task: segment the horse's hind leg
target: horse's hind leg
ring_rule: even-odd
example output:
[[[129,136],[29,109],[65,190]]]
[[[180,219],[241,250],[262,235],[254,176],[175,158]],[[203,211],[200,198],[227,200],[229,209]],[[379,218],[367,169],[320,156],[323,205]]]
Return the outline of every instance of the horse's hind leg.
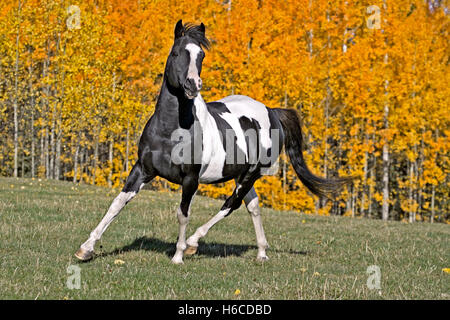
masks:
[[[144,184],[150,181],[154,177],[145,176],[140,163],[138,162],[133,167],[127,179],[124,187],[118,196],[113,201],[106,214],[96,228],[91,233],[87,241],[82,244],[80,248],[75,254],[77,258],[83,261],[90,260],[93,256],[95,243],[99,240],[112,221],[115,219],[121,210],[131,199],[135,197]]]
[[[263,261],[268,259],[265,250],[269,247],[265,236],[263,227],[262,222],[259,204],[259,200],[254,188],[253,186],[248,193],[244,198],[245,205],[252,218],[256,234],[257,243],[258,249],[257,259]]]
[[[246,175],[240,185],[237,183],[232,195],[228,198],[226,200],[220,211],[211,219],[206,223],[197,229],[195,233],[190,237],[186,240],[187,248],[183,254],[190,255],[195,254],[198,247],[198,243],[199,239],[203,237],[207,234],[211,227],[224,218],[230,214],[235,210],[240,207],[242,201],[247,194],[253,186],[253,183],[260,177],[254,172]]]

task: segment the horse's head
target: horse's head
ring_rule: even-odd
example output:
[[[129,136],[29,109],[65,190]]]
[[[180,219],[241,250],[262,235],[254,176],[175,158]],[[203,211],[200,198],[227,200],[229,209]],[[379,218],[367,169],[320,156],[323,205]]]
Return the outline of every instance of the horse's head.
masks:
[[[183,90],[185,97],[192,99],[196,97],[202,87],[202,81],[200,77],[203,59],[205,55],[203,49],[208,49],[210,44],[209,40],[205,36],[205,27],[203,23],[199,25],[187,24],[183,25],[182,20],[179,20],[176,25],[174,33],[175,35],[174,43],[166,64],[166,75],[170,85]]]

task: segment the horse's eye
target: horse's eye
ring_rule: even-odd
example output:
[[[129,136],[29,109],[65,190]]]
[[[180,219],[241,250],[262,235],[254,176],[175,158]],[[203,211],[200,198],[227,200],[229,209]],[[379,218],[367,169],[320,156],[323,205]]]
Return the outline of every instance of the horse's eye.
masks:
[[[175,51],[171,54],[176,57],[177,55],[178,57],[178,52],[175,52]]]

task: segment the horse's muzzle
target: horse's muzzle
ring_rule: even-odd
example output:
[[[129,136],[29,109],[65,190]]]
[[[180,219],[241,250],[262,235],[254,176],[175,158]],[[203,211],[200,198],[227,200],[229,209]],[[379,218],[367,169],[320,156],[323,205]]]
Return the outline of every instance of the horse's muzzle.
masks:
[[[196,79],[190,78],[186,79],[186,81],[183,86],[185,95],[188,99],[191,99],[196,98],[202,87],[202,81],[199,77]]]
[[[189,99],[193,99],[196,98],[199,92],[198,91],[193,93],[194,92],[190,92],[189,90],[184,90],[185,97]]]

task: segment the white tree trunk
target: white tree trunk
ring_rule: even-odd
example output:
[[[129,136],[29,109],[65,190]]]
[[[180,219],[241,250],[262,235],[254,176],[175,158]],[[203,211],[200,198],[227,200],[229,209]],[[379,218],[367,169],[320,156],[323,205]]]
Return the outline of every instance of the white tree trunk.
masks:
[[[33,62],[32,57],[28,68],[29,74],[29,80],[28,78],[29,83],[28,83],[30,99],[31,117],[31,126],[30,130],[31,138],[31,177],[34,178],[35,176],[35,147],[36,141],[34,127],[34,122],[35,102],[35,98],[33,90]],[[30,57],[32,53],[30,49],[29,51]]]
[[[129,155],[129,120],[127,123],[126,140],[126,148],[125,165],[125,172],[128,173],[128,169]]]
[[[18,100],[19,96],[18,87],[18,83],[19,61],[19,43],[20,35],[21,13],[21,8],[22,4],[20,0],[18,2],[18,20],[16,40],[16,56],[14,74],[14,92],[15,92],[13,105],[14,131],[14,177],[18,177]]]
[[[384,141],[382,156],[383,162],[383,176],[382,180],[383,184],[383,190],[382,211],[382,220],[387,221],[389,218],[389,145],[386,137]],[[389,115],[389,105],[387,101],[387,96],[386,101],[384,107],[384,128],[386,131],[389,127],[389,123],[388,119]],[[385,96],[388,92],[389,81],[385,79]],[[388,62],[388,55],[386,52],[384,59],[384,63],[387,64]]]
[[[413,209],[411,207],[413,203],[413,193],[412,189],[413,179],[413,172],[414,168],[413,167],[413,163],[410,161],[408,161],[409,167],[409,187],[408,192],[409,212],[409,222],[411,223],[415,222],[415,213]]]
[[[430,222],[432,223],[434,222],[435,212],[435,185],[432,186],[432,190],[431,207],[431,215]]]
[[[77,140],[75,150],[73,162],[74,162],[74,169],[73,182],[75,183],[77,182],[78,160],[79,148],[79,144]]]
[[[113,165],[113,149],[114,141],[113,137],[110,138],[109,147],[109,165],[110,169],[108,177],[108,186],[111,187],[112,187],[112,183]]]

